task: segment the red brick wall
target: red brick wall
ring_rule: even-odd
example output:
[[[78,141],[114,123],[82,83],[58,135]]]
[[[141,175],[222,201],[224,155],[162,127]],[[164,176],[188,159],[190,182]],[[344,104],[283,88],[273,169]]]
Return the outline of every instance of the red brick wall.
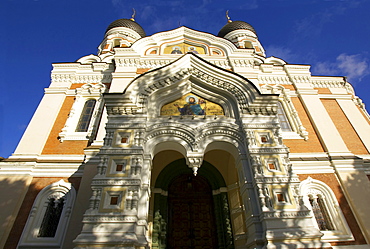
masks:
[[[64,126],[68,117],[70,111],[74,102],[74,96],[68,96],[65,100],[55,121],[46,143],[43,149],[42,154],[84,154],[84,149],[87,145],[87,141],[75,141],[67,140],[61,143],[58,138],[59,134]]]
[[[321,99],[322,102],[330,116],[340,134],[344,141],[347,147],[352,153],[357,154],[367,154],[369,153],[359,137],[346,116],[335,99]]]
[[[299,98],[295,97],[291,98],[291,99],[294,106],[303,125],[308,133],[309,139],[305,141],[306,140],[300,139],[284,139],[284,144],[288,147],[290,148],[290,152],[293,153],[303,153],[320,152],[324,152],[323,146],[322,146],[317,134],[308,116],[306,111],[301,102]]]

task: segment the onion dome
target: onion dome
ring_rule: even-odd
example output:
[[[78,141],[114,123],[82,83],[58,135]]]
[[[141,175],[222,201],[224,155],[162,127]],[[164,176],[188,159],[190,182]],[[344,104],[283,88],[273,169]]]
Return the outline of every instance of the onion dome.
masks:
[[[105,33],[106,33],[110,30],[117,27],[123,27],[128,28],[134,31],[140,35],[141,37],[145,37],[146,35],[146,34],[143,28],[137,23],[132,19],[120,19],[113,21],[107,28]]]
[[[229,21],[219,32],[217,36],[220,37],[224,37],[229,33],[236,30],[247,30],[251,31],[256,35],[257,35],[255,29],[249,24],[243,21]]]

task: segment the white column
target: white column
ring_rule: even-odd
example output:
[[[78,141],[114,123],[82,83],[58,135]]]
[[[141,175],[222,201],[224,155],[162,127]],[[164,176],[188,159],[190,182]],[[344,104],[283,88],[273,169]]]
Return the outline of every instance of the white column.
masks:
[[[52,92],[47,90],[29,124],[18,145],[13,155],[13,157],[20,155],[31,155],[35,156],[40,155],[42,151],[47,140],[50,132],[59,113],[62,105],[65,99],[65,94],[60,92]]]

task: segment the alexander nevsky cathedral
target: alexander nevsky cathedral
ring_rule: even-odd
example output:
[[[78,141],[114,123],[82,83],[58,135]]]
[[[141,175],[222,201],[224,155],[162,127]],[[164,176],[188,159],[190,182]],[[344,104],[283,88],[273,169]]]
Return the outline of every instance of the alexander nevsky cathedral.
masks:
[[[370,116],[345,77],[311,75],[310,65],[288,64],[283,58],[267,57],[254,28],[246,22],[229,20],[216,35],[186,27],[181,27],[147,36],[143,28],[132,18],[113,21],[107,28],[97,53],[82,57],[74,62],[53,64],[51,82],[15,151],[11,156],[0,161],[0,225],[0,248],[11,249],[278,249],[292,248],[324,249],[370,249]]]

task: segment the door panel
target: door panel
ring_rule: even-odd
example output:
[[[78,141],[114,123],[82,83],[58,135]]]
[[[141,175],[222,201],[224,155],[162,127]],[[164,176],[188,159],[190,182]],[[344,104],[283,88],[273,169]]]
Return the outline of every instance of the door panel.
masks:
[[[190,174],[184,174],[174,179],[169,188],[169,216],[168,239],[168,248],[173,249],[212,249],[217,248],[217,235],[215,222],[213,201],[212,194],[212,190],[206,179],[200,176],[194,176]]]

